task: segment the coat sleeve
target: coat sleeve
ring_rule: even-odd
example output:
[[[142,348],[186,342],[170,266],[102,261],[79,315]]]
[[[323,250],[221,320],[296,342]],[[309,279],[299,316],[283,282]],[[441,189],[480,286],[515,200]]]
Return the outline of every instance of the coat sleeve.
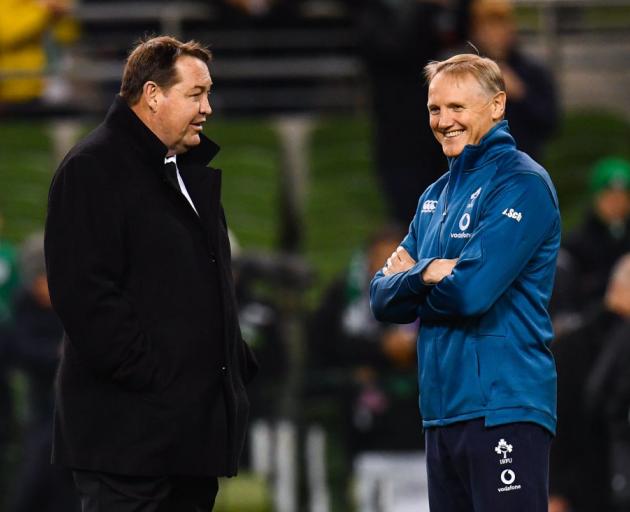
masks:
[[[370,290],[370,305],[375,318],[379,321],[404,324],[413,322],[418,316],[418,308],[431,288],[423,283],[421,276],[422,272],[434,258],[427,258],[419,261],[408,271],[386,276],[379,270],[371,281]],[[401,244],[413,258],[417,253],[417,223],[419,212],[417,212],[410,226],[409,231]],[[423,204],[421,199],[419,204]]]
[[[74,349],[85,364],[98,374],[116,381],[128,389],[145,389],[151,386],[157,365],[150,341],[140,327],[133,305],[123,287],[126,264],[124,236],[124,219],[122,201],[115,183],[94,157],[79,155],[64,163],[54,178],[50,191],[45,240],[45,252],[51,300]]]
[[[512,284],[530,261],[545,239],[556,229],[559,233],[560,225],[557,203],[548,186],[541,177],[532,173],[517,174],[496,189],[486,201],[478,223],[469,241],[464,248],[451,275],[445,278],[432,288],[420,308],[420,318],[424,320],[458,316],[463,317],[483,315]]]

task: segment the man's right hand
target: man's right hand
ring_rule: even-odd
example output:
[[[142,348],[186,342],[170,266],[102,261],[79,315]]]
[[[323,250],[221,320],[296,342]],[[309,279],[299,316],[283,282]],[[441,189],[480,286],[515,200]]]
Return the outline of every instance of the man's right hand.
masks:
[[[382,270],[385,276],[387,276],[406,271],[413,267],[417,263],[402,246],[399,246],[388,259]]]
[[[435,259],[428,265],[422,273],[422,278],[425,284],[437,284],[443,279],[451,274],[454,267],[459,259]]]

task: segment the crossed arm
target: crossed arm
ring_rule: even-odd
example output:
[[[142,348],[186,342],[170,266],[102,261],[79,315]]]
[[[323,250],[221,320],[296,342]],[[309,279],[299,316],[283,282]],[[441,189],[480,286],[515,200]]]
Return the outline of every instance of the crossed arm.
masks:
[[[457,261],[453,259],[432,259],[416,262],[402,245],[388,259],[385,265],[376,275],[371,284],[371,304],[373,313],[378,320],[396,323],[408,323],[414,321],[418,316],[418,309],[432,286],[450,275]]]
[[[436,284],[452,273],[452,271],[458,260],[459,259],[435,259],[422,271],[421,276],[424,283],[429,285]],[[417,263],[402,246],[399,246],[388,259],[382,270],[385,276],[392,275],[409,270]]]
[[[372,311],[378,320],[397,323],[408,323],[419,317],[424,319],[479,316],[487,311],[515,280],[541,246],[543,239],[549,240],[539,258],[539,264],[554,258],[559,242],[559,217],[555,196],[541,177],[530,173],[523,173],[512,177],[489,196],[472,235],[456,259],[421,258],[417,263],[410,255],[417,244],[417,234],[413,226],[403,244],[388,259],[386,265],[372,279],[370,296]],[[518,219],[506,215],[508,211],[522,212]],[[506,256],[506,248],[510,248],[510,255]]]

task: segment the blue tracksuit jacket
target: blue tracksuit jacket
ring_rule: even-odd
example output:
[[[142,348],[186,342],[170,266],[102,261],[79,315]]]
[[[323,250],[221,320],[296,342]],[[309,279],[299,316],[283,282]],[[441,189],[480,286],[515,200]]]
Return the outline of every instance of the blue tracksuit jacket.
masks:
[[[556,370],[549,347],[552,337],[551,323],[546,309],[552,290],[561,226],[556,192],[547,172],[527,155],[517,150],[506,121],[501,121],[484,136],[478,145],[468,145],[458,157],[449,160],[449,171],[424,192],[407,235],[401,244],[418,263],[409,270],[389,277],[378,271],[371,283],[371,307],[377,320],[407,324],[419,317],[418,355],[421,410],[425,427],[440,426],[483,416],[487,426],[522,421],[536,422],[555,434],[556,420]],[[421,277],[422,272],[434,258],[459,258],[452,273],[435,286],[425,285]]]

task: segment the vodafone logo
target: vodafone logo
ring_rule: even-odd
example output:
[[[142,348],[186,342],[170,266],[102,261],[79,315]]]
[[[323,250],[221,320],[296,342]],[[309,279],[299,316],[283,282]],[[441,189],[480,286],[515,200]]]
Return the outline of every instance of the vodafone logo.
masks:
[[[516,477],[515,472],[510,469],[506,469],[501,472],[500,478],[504,486],[497,489],[498,493],[517,491],[521,489],[521,484],[514,484]]]
[[[516,476],[513,470],[508,469],[503,471],[502,470],[501,477],[500,475],[501,480],[505,485],[509,485],[513,483],[515,481],[516,477]]]
[[[468,228],[470,224],[471,219],[469,213],[465,213],[461,218],[459,222],[459,227],[461,231],[466,231]]]

